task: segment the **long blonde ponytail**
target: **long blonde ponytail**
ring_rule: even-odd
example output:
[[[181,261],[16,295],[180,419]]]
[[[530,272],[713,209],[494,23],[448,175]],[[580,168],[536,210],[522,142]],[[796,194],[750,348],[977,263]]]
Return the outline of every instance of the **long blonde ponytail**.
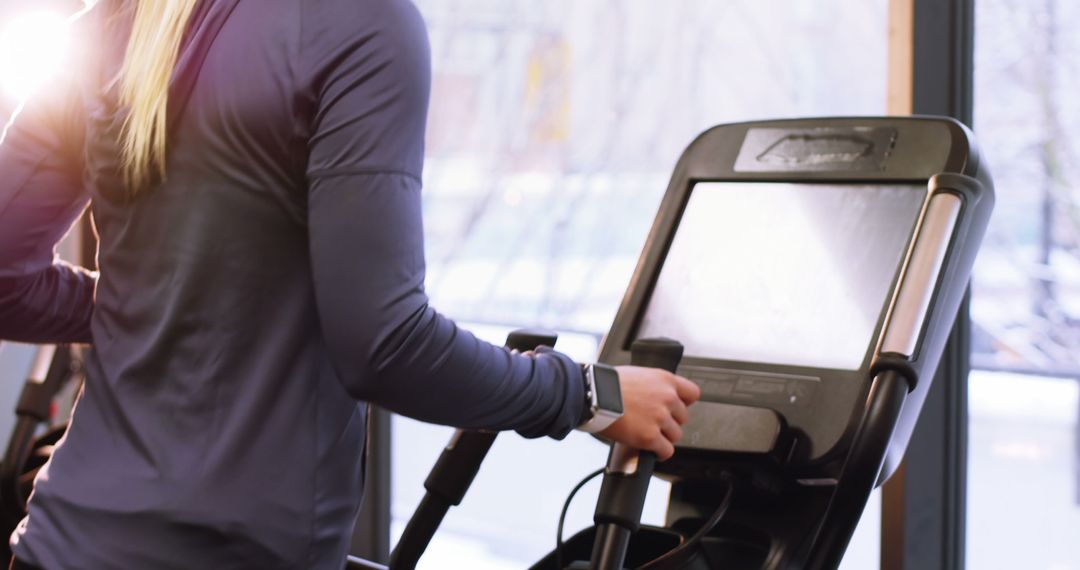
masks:
[[[157,176],[163,178],[165,173],[166,130],[168,89],[186,27],[198,0],[136,0],[134,22],[121,73],[120,94],[121,102],[128,107],[129,113],[125,121],[122,138],[123,172],[126,185],[133,192],[145,186]]]

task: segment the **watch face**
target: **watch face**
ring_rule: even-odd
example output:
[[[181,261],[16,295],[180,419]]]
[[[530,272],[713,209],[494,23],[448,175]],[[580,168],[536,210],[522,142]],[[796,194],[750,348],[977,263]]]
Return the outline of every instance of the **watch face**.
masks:
[[[620,386],[617,372],[610,368],[598,366],[593,368],[596,388],[597,402],[599,409],[619,414],[623,414],[623,405]]]

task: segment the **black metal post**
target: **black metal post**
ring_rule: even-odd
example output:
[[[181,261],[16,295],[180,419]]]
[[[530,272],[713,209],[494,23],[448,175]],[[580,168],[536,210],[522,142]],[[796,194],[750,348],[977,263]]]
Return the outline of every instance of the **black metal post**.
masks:
[[[370,407],[368,444],[363,504],[357,520],[352,539],[351,554],[372,561],[384,564],[389,562],[390,547],[391,501],[391,413],[374,406]]]
[[[969,368],[971,326],[969,312],[969,299],[965,299],[908,447],[905,462],[885,486],[883,492],[881,567],[890,570],[962,570],[965,566],[965,523],[966,515],[968,415],[967,381]],[[913,60],[912,113],[948,115],[970,125],[972,121],[973,99],[974,0],[913,0]]]
[[[816,570],[826,570],[838,567],[857,525],[869,495],[879,477],[896,423],[902,411],[910,386],[909,382],[898,372],[888,371],[876,376],[869,394],[866,413],[856,434],[846,462],[843,468],[843,483],[837,486],[813,543],[806,568]]]
[[[614,443],[611,448],[594,514],[594,520],[597,532],[589,566],[590,570],[622,570],[631,535],[639,529],[642,511],[657,458],[654,453],[633,449],[624,444]],[[675,372],[683,355],[683,345],[674,340],[665,338],[648,338],[635,340],[631,348],[631,363],[636,366],[653,367]]]
[[[967,359],[970,333],[968,326],[958,323],[948,343],[936,376],[928,394],[902,465],[883,489],[881,568],[889,570],[963,570],[965,563],[966,478],[967,446]],[[963,322],[967,324],[967,301],[962,310]]]

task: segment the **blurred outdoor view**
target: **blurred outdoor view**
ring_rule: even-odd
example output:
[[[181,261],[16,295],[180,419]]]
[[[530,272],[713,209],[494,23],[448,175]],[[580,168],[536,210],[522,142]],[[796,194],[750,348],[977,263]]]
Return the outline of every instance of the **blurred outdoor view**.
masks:
[[[998,204],[975,274],[972,316],[975,330],[972,363],[977,370],[970,378],[971,413],[968,513],[968,568],[1080,569],[1080,438],[1078,430],[1080,365],[1080,141],[1080,105],[1076,104],[1080,81],[1080,3],[1070,0],[976,0],[975,65],[975,131],[995,178]]]
[[[530,2],[498,0],[433,0],[419,2],[430,31],[435,73],[425,177],[429,274],[427,283],[438,307],[461,320],[490,323],[529,324],[601,334],[607,330],[679,154],[701,130],[722,122],[781,116],[884,113],[885,2],[848,0],[778,2],[686,0],[663,2],[604,0]]]

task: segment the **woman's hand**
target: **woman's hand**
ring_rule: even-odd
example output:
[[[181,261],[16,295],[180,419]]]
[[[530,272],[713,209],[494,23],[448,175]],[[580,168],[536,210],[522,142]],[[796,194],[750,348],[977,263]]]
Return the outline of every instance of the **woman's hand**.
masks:
[[[663,370],[633,366],[618,366],[618,371],[625,415],[599,434],[613,441],[655,453],[661,461],[668,459],[674,454],[674,445],[681,439],[683,432],[682,427],[689,417],[687,408],[701,397],[700,388],[690,380]]]

